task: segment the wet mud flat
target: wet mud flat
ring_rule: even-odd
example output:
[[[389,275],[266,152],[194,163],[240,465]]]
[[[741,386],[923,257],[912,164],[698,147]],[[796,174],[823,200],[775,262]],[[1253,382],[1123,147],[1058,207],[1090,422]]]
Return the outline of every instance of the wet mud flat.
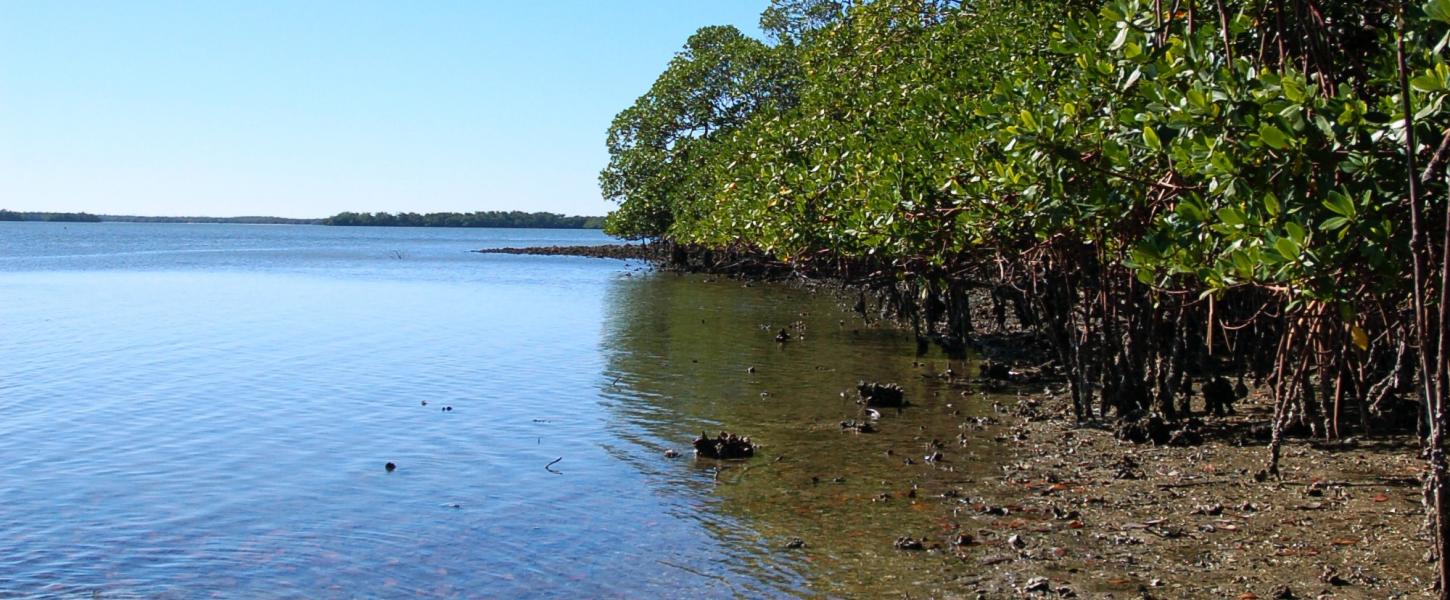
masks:
[[[1003,410],[993,441],[1009,448],[1012,459],[1001,465],[1001,475],[948,490],[943,507],[951,520],[939,540],[929,540],[925,547],[953,564],[943,595],[988,598],[1041,597],[1286,599],[1291,598],[1430,598],[1434,581],[1420,485],[1422,469],[1411,439],[1400,437],[1353,440],[1328,446],[1297,439],[1287,445],[1281,479],[1255,477],[1268,456],[1264,443],[1238,431],[1237,425],[1262,421],[1269,401],[1245,403],[1247,415],[1208,420],[1204,444],[1188,447],[1137,445],[1117,439],[1107,427],[1074,427],[1067,398],[1039,394]]]

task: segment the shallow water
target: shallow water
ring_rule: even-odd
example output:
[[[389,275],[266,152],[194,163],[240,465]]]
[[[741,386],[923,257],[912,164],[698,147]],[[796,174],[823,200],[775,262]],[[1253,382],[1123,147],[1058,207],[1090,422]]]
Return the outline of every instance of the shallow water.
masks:
[[[984,445],[949,445],[947,466],[904,465],[901,456],[922,456],[926,440],[956,431],[949,410],[981,411],[928,376],[949,363],[942,357],[918,360],[908,335],[866,326],[822,293],[648,272],[637,264],[598,259],[470,253],[481,247],[603,243],[599,232],[229,225],[0,223],[0,478],[0,596],[109,597],[554,597],[856,596],[928,589],[940,578],[919,557],[891,549],[894,536],[941,531],[937,507],[903,497],[913,482],[926,488],[968,481],[995,462]],[[883,417],[878,435],[842,434],[837,422],[856,415],[856,405],[839,395],[860,379],[902,381],[915,406]],[[665,449],[686,450],[698,431],[723,429],[751,434],[763,447],[759,457],[740,464],[664,458]],[[802,340],[777,345],[773,332],[792,325]],[[801,551],[780,549],[793,536],[808,542]]]

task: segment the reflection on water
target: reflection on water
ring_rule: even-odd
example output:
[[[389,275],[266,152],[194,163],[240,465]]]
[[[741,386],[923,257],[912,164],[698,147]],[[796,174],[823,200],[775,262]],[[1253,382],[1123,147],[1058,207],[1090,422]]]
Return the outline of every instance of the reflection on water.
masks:
[[[923,595],[941,586],[941,559],[896,551],[891,544],[898,535],[943,539],[956,528],[944,518],[942,492],[967,485],[990,472],[995,446],[976,439],[959,444],[956,410],[969,415],[987,412],[979,399],[966,399],[933,376],[950,365],[943,357],[917,358],[909,335],[867,327],[844,313],[830,297],[777,286],[744,287],[737,282],[658,274],[645,280],[617,281],[610,285],[604,338],[609,384],[604,390],[612,433],[631,444],[614,451],[646,474],[656,494],[698,498],[681,517],[699,521],[716,541],[718,555],[705,573],[742,588],[762,578],[777,590],[857,597],[902,592]],[[859,379],[902,382],[914,406],[884,413],[877,434],[843,434],[840,421],[860,416],[853,389]],[[747,462],[670,461],[661,456],[667,448],[686,449],[696,432],[724,429],[748,434],[764,448]],[[933,466],[923,460],[933,439],[941,441],[946,460]],[[781,345],[773,337],[784,326],[798,339]],[[783,549],[793,537],[806,541],[804,550]]]
[[[948,403],[962,398],[924,377],[945,361],[914,366],[910,341],[890,331],[864,328],[822,297],[791,289],[640,272],[637,265],[594,259],[474,254],[467,250],[493,245],[598,243],[599,233],[248,226],[0,223],[0,478],[0,597],[377,597],[667,597],[858,596],[923,590],[945,558],[907,555],[890,548],[895,535],[941,535],[940,499],[915,505],[903,495],[915,483],[925,496],[969,479],[993,458],[978,446],[959,447]],[[837,424],[857,409],[838,394],[860,379],[901,381],[916,406],[883,416],[878,434],[844,435]],[[729,465],[663,457],[666,448],[685,450],[698,431],[724,428],[749,434],[765,447],[757,459]],[[946,442],[949,471],[920,463],[933,436]],[[805,339],[779,346],[773,331],[797,322]],[[792,536],[807,541],[803,550],[780,550]]]

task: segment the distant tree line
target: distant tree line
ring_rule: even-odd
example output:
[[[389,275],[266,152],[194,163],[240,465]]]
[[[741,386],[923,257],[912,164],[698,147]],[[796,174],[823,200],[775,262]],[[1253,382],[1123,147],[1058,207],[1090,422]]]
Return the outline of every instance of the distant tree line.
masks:
[[[0,221],[37,221],[60,222],[98,222],[102,220],[99,216],[87,213],[21,212],[0,209]]]
[[[218,223],[241,224],[276,224],[299,225],[316,225],[321,224],[323,220],[315,218],[305,219],[264,216],[212,217],[191,217],[185,216],[173,217],[116,215],[100,215],[100,220],[110,222],[169,223]]]
[[[170,217],[92,214],[84,212],[74,213],[48,212],[31,212],[13,211],[0,209],[0,221],[80,222],[129,222],[152,223],[222,223],[245,224],[321,224],[323,219],[302,219],[260,216],[218,217]]]
[[[323,220],[323,225],[342,226],[453,227],[527,228],[580,229],[599,229],[603,227],[604,217],[572,216],[546,212],[498,211],[479,211],[470,213],[400,213],[394,214],[385,212],[369,213],[343,212]]]

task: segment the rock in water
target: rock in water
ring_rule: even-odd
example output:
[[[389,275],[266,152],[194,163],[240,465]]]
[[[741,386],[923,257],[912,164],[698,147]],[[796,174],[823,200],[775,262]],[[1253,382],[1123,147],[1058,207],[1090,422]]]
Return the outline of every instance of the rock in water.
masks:
[[[900,407],[905,405],[904,390],[898,384],[892,383],[882,384],[874,382],[868,383],[864,381],[860,381],[857,386],[857,390],[860,397],[859,401],[869,407]]]
[[[925,550],[924,544],[920,541],[909,536],[903,536],[897,538],[893,544],[896,549],[904,550],[917,551]]]
[[[1011,370],[1007,365],[991,361],[987,361],[979,366],[979,373],[981,377],[994,380],[1003,381],[1007,381],[1011,379]]]
[[[753,456],[756,446],[752,444],[749,437],[743,437],[723,431],[713,439],[703,432],[693,443],[697,456],[716,459],[741,459]]]

